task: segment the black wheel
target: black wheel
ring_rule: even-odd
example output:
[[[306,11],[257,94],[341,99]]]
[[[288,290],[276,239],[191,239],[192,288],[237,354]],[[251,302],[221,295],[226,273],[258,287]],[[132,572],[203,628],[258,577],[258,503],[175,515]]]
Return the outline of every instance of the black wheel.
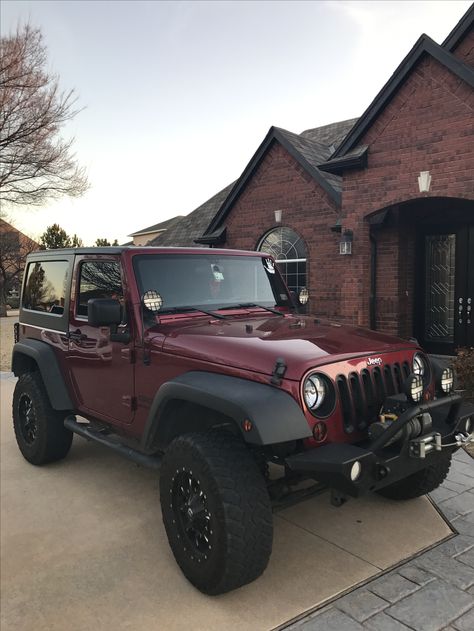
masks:
[[[206,434],[189,434],[179,437],[172,442],[164,456],[160,474],[160,494],[163,519],[170,546],[177,562],[187,579],[202,592],[213,595],[227,592],[252,581],[262,574],[268,563],[272,547],[273,531],[271,506],[264,480],[252,455],[241,441],[230,434],[213,432]]]
[[[18,446],[24,458],[33,464],[40,465],[59,460],[65,457],[69,451],[72,442],[73,434],[63,426],[64,413],[56,411],[52,408],[42,380],[38,372],[22,374],[16,384],[13,397],[13,421],[15,434]]]
[[[442,484],[448,473],[451,463],[451,453],[444,452],[434,463],[423,469],[403,479],[377,491],[381,495],[390,499],[403,500],[419,497],[432,491]]]

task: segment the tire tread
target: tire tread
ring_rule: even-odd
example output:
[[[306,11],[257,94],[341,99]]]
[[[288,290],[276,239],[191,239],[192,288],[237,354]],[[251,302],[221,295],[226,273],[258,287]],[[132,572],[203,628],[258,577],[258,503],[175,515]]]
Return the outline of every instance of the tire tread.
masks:
[[[213,595],[227,592],[255,580],[265,570],[271,553],[273,534],[271,506],[264,479],[253,457],[241,440],[226,432],[213,431],[206,434],[188,434],[175,439],[166,453],[162,469],[174,460],[175,455],[185,452],[196,452],[204,465],[207,474],[213,478],[224,510],[227,533],[227,550],[222,573],[215,581],[208,584],[198,584],[192,577],[188,576],[173,537],[168,531],[170,527],[165,523],[169,541],[175,557],[183,572],[200,590]],[[162,498],[167,489],[161,488]]]

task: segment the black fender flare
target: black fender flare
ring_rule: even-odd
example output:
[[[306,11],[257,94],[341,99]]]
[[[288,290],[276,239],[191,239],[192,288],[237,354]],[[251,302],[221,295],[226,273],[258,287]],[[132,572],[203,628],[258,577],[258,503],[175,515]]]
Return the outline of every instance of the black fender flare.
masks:
[[[73,405],[56,357],[54,350],[47,343],[34,339],[26,339],[14,344],[12,355],[12,370],[16,377],[24,372],[22,369],[22,358],[26,356],[34,360],[37,365],[50,400],[51,406],[56,410],[73,410]]]
[[[304,439],[312,436],[310,428],[301,408],[291,395],[276,387],[240,378],[201,371],[191,371],[164,383],[157,391],[150,409],[142,438],[142,449],[148,452],[166,447],[180,432],[178,427],[173,428],[173,418],[165,412],[166,406],[173,401],[177,401],[195,404],[228,417],[239,429],[245,442],[256,445],[266,445]],[[243,420],[251,421],[251,431],[243,431]],[[196,426],[189,431],[200,431],[198,420]]]

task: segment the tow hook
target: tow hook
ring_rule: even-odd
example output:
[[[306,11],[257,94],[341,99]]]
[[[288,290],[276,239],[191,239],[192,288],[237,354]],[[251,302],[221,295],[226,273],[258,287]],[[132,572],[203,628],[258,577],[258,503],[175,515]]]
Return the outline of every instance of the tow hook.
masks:
[[[455,436],[456,446],[461,446],[468,443],[473,442],[474,442],[474,434],[470,434],[460,432],[460,433],[456,434]]]

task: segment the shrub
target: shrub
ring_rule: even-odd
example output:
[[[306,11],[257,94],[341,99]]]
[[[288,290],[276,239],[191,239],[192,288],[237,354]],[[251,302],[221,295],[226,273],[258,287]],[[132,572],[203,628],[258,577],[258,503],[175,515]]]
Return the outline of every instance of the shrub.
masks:
[[[19,298],[17,297],[8,297],[5,303],[11,307],[11,309],[18,309],[19,307]]]
[[[452,365],[458,377],[459,387],[465,390],[465,397],[474,400],[474,348],[459,348],[456,352],[456,356],[452,363]]]

